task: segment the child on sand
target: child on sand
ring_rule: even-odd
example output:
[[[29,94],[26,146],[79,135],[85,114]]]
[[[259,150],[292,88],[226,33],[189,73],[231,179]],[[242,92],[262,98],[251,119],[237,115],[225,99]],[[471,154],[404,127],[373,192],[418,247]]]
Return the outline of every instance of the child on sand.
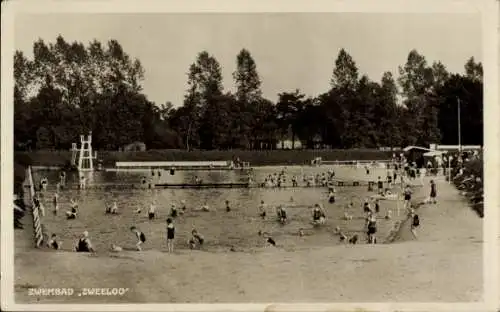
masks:
[[[56,250],[59,250],[62,246],[62,242],[59,242],[58,243],[56,234],[52,234],[51,237],[51,238],[47,243],[47,247],[52,248]]]
[[[229,204],[229,200],[226,200],[225,203],[226,205],[226,209],[225,207],[226,212],[230,212],[231,210],[231,208]]]
[[[420,225],[420,222],[418,214],[415,213],[413,209],[412,209],[410,214],[411,218],[411,228],[410,226],[411,232],[412,234],[415,239],[417,239],[417,229]]]
[[[368,213],[372,210],[371,209],[368,199],[365,199],[363,206],[363,211],[364,213]]]
[[[141,251],[142,250],[141,245],[146,242],[146,237],[144,233],[139,230],[134,226],[133,225],[130,229],[135,235],[137,238],[136,249],[137,251]]]
[[[175,231],[175,227],[171,218],[167,218],[166,222],[167,224],[167,241],[166,239],[167,247],[167,251],[169,252],[173,252],[174,248]]]

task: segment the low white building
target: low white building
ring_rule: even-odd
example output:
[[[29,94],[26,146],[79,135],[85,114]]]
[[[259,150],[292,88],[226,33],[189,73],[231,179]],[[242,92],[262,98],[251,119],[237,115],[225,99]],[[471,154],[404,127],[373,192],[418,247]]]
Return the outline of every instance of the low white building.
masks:
[[[292,140],[286,139],[288,140],[282,140],[277,142],[276,148],[279,149],[292,149],[292,147],[295,149],[301,149],[302,147],[302,142],[299,140],[295,140],[294,145]]]

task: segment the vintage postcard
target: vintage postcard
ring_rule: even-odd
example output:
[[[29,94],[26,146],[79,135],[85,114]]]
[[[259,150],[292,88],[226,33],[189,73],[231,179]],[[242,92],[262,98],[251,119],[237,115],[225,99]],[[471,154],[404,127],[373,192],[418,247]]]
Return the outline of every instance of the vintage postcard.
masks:
[[[1,213],[1,309],[8,311],[495,311],[500,305],[498,181],[500,136],[498,1],[9,1],[2,3]]]

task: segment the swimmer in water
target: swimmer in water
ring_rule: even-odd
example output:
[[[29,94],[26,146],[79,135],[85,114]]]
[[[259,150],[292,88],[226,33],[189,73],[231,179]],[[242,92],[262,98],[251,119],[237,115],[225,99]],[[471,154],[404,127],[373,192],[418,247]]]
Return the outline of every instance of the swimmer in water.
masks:
[[[178,213],[175,203],[172,203],[170,212],[170,216],[173,218],[176,218],[178,215]]]
[[[332,191],[331,190],[328,196],[328,202],[331,203],[335,203],[335,193]]]
[[[77,211],[78,205],[72,198],[71,200],[71,211],[66,211],[66,215],[67,219],[76,219],[77,215]]]
[[[406,185],[406,189],[405,187],[403,194],[404,194],[404,206],[409,212],[411,208],[411,196],[413,192],[412,191],[410,187],[410,185]]]
[[[186,206],[186,202],[185,200],[181,200],[181,208],[179,212],[180,215],[182,215],[186,212],[187,208]]]
[[[156,208],[154,204],[155,203],[151,203],[148,211],[148,216],[149,220],[153,220],[156,216],[155,210]]]
[[[376,216],[375,214],[371,213],[367,220],[367,230],[368,240],[369,244],[374,244],[376,243],[376,239],[375,235],[377,231]]]
[[[278,219],[281,224],[286,224],[288,220],[287,215],[286,209],[281,205],[277,207],[277,213]]]
[[[58,200],[59,196],[58,193],[55,193],[53,199],[53,211],[54,215],[58,215],[57,214],[59,208],[58,207]]]
[[[313,225],[320,225],[325,223],[326,217],[324,212],[320,205],[321,204],[315,204],[315,207],[314,207],[312,212],[313,216]]]
[[[113,204],[110,209],[110,213],[113,214],[118,214],[118,209],[116,201],[114,201]]]
[[[379,199],[375,199],[374,205],[375,209],[375,213],[379,213],[380,211]]]
[[[202,205],[201,210],[206,212],[210,211],[210,209],[206,201],[203,206]]]
[[[262,201],[261,199],[261,204],[259,206],[259,214],[263,220],[264,218],[265,220],[266,214],[266,206],[263,199]]]
[[[378,193],[382,195],[383,193],[383,181],[382,181],[380,176],[379,175],[377,183],[378,189]]]
[[[259,236],[263,236],[263,237],[265,240],[265,247],[272,246],[272,247],[276,247],[276,243],[274,239],[266,232],[259,231]]]

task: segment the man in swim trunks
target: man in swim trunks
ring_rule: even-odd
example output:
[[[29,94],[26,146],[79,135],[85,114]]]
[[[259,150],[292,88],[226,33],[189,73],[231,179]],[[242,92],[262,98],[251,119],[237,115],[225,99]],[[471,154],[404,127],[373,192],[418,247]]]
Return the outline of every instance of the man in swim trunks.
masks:
[[[169,252],[173,252],[174,248],[175,231],[175,227],[171,218],[167,218],[166,222],[167,224],[167,241],[166,239],[167,245],[167,251]]]

